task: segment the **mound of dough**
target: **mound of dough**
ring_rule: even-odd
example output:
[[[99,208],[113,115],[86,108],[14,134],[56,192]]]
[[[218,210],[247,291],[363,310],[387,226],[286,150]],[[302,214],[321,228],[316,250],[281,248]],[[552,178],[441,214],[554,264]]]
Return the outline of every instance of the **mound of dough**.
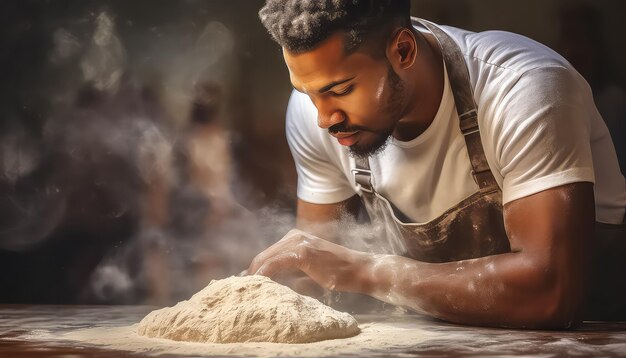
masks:
[[[360,332],[357,322],[350,314],[339,312],[310,297],[300,295],[289,288],[262,276],[233,277],[211,281],[209,285],[186,301],[179,302],[174,306],[152,311],[139,323],[138,334],[150,337],[164,338],[179,341],[187,341],[209,343],[259,342],[294,343],[306,343],[330,339],[353,337]]]

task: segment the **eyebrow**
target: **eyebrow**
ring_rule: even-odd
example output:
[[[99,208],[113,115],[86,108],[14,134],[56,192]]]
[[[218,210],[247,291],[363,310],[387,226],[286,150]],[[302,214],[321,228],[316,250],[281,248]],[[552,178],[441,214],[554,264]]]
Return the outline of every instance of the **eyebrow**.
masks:
[[[332,82],[321,88],[318,91],[319,94],[322,94],[328,91],[334,87],[341,84],[348,82],[354,79],[357,76],[353,76],[353,77],[342,80]]]

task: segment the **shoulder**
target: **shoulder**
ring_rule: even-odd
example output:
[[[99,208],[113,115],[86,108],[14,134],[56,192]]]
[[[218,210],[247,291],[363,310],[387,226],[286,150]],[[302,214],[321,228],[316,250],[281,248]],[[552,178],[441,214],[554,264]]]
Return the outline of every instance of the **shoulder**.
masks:
[[[297,91],[293,90],[290,97],[287,109],[286,118],[286,134],[289,145],[294,155],[304,156],[321,160],[330,160],[340,156],[341,149],[337,143],[333,142],[327,132],[317,126],[317,110],[308,96]]]
[[[288,103],[286,114],[286,135],[290,143],[294,141],[313,140],[311,139],[319,138],[319,131],[316,125],[317,111],[315,107],[308,96],[297,91],[293,90]]]
[[[526,36],[505,31],[494,31],[472,32],[448,26],[442,26],[443,30],[451,36],[459,46],[469,66],[470,73],[481,66],[489,66],[511,71],[518,74],[541,67],[571,67],[566,60],[552,49]]]
[[[478,109],[481,136],[489,164],[502,185],[505,202],[554,186],[573,181],[593,181],[593,176],[589,144],[593,121],[600,120],[596,111],[591,90],[584,78],[564,59],[551,49],[527,37],[503,31],[490,31],[475,33],[448,27],[443,28],[458,43],[467,64]]]
[[[574,111],[589,118],[596,112],[591,89],[582,76],[560,55],[546,46],[525,36],[503,31],[471,32],[444,25],[443,29],[458,43],[467,65],[482,128],[496,130],[503,127],[518,131],[523,123],[567,120]]]
[[[306,95],[295,90],[292,90],[289,100],[287,108],[286,117],[288,125],[298,125],[301,121],[303,125],[311,119],[315,119],[317,115],[317,111],[313,104],[310,100]]]

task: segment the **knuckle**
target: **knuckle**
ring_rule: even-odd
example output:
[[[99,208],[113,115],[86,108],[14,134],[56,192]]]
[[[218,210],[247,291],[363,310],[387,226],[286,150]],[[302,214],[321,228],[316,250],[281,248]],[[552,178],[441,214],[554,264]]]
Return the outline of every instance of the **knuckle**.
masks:
[[[290,239],[299,238],[303,236],[304,234],[305,233],[300,230],[296,229],[293,229],[289,231],[288,236]]]
[[[294,253],[296,254],[299,259],[304,259],[308,256],[309,250],[309,244],[305,241],[301,241],[296,245],[294,249]]]
[[[253,259],[250,265],[250,268],[254,270],[254,268],[259,268],[263,262],[263,259],[261,254],[259,254]],[[252,274],[255,272],[251,272]]]
[[[303,231],[297,228],[291,228],[293,229],[289,230],[289,233],[294,234],[299,234],[303,233]]]

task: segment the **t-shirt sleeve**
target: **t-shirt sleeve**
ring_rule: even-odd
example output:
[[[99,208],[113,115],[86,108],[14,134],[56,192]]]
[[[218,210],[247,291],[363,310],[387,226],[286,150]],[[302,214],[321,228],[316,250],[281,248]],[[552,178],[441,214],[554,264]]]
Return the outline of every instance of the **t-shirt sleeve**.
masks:
[[[293,90],[289,102],[286,115],[286,136],[295,163],[298,176],[297,193],[298,198],[307,202],[318,204],[327,204],[336,203],[347,199],[355,195],[354,189],[341,168],[341,162],[328,141],[321,136],[326,134],[317,127],[317,111],[306,95]]]
[[[494,133],[495,141],[495,157],[502,176],[503,204],[555,187],[576,182],[595,182],[590,137],[590,119],[594,114],[595,110],[590,89],[584,80],[572,69],[555,66],[533,69],[523,74],[499,104],[498,109],[500,119]]]

